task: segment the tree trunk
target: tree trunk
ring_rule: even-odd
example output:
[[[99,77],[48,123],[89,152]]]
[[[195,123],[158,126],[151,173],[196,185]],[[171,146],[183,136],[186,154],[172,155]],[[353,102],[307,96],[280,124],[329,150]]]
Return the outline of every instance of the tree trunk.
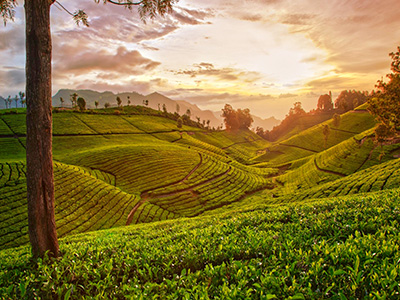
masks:
[[[52,156],[52,124],[51,85],[51,54],[50,7],[53,0],[25,0],[26,32],[26,90],[27,112],[26,118],[27,136],[26,145],[27,175],[28,220],[30,241],[32,246],[32,253],[34,257],[42,257],[48,250],[50,256],[57,256],[59,251],[54,214],[54,186]]]

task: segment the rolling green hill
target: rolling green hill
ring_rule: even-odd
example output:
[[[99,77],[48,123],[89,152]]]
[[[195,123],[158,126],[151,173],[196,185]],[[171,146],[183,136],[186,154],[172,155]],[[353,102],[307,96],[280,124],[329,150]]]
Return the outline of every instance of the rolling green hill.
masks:
[[[250,131],[242,131],[231,134],[208,131],[193,127],[185,126],[179,131],[174,120],[155,115],[107,114],[96,114],[72,112],[60,112],[54,114],[54,130],[53,149],[56,197],[56,223],[59,236],[102,229],[134,223],[150,222],[181,217],[195,216],[207,211],[239,200],[259,190],[274,187],[269,176],[277,172],[274,168],[255,168],[241,164],[256,155],[256,149],[268,144]],[[27,243],[27,224],[24,149],[26,127],[24,114],[7,114],[0,116],[0,120],[4,123],[4,134],[0,138],[0,149],[4,149],[4,154],[0,158],[0,188],[2,192],[0,218],[2,222],[0,241],[0,249]],[[244,145],[243,151],[233,150],[235,145]],[[207,139],[223,143],[214,145],[206,142]]]
[[[36,298],[48,299],[55,298],[74,299],[91,298],[122,299],[126,298],[149,299],[326,299],[397,299],[399,291],[400,267],[398,262],[400,238],[398,228],[400,220],[400,201],[399,188],[386,192],[356,196],[351,196],[298,203],[257,207],[250,205],[245,209],[228,209],[216,215],[165,221],[70,236],[60,240],[61,257],[56,260],[43,259],[34,264],[30,259],[29,248],[25,246],[17,248],[0,251],[0,297],[13,299]]]
[[[334,127],[332,119],[327,120],[297,134],[292,136],[287,139],[282,139],[278,142],[276,142],[266,149],[265,153],[256,158],[255,161],[267,161],[271,163],[271,165],[278,165],[303,158],[328,149],[356,135],[374,127],[376,123],[373,116],[371,116],[367,111],[362,110],[358,111],[351,111],[341,115],[340,125],[338,127]],[[324,125],[328,125],[330,129],[330,133],[328,137],[326,145],[325,144],[322,129]]]
[[[113,109],[84,112],[61,111],[54,114],[53,149],[55,180],[55,205],[57,232],[61,240],[61,258],[57,261],[40,261],[36,267],[29,262],[27,224],[25,147],[26,129],[24,112],[0,114],[0,277],[0,298],[53,298],[78,299],[97,295],[101,298],[122,298],[134,294],[136,298],[174,299],[319,299],[323,298],[344,299],[395,299],[399,292],[399,233],[400,140],[396,138],[381,145],[375,144],[373,129],[375,121],[363,108],[342,115],[340,125],[336,127],[328,120],[274,143],[265,141],[250,131],[212,131],[186,125],[179,131],[175,121],[152,109],[129,107],[117,113]],[[330,134],[325,145],[322,130],[323,125],[330,126]]]

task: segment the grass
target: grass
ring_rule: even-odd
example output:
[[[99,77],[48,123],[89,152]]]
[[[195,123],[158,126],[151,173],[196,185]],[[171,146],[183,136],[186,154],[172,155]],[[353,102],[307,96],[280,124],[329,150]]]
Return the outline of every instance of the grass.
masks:
[[[25,142],[22,138],[6,137],[1,137],[0,140],[0,163],[3,162],[11,162],[16,161],[25,160],[26,154],[24,146]]]
[[[287,193],[282,201],[297,201],[301,199],[317,198],[321,198],[339,196],[376,191],[395,188],[400,185],[400,159],[392,160],[385,163],[379,164],[355,173],[340,179],[324,183],[324,184],[311,187],[297,192]]]
[[[115,113],[115,109],[84,113],[60,112],[54,114],[54,132],[53,147],[55,178],[57,232],[61,240],[61,257],[56,260],[43,259],[33,263],[28,248],[26,195],[24,114],[0,114],[0,268],[0,299],[49,298],[77,299],[81,298],[186,299],[397,299],[399,291],[399,188],[400,179],[398,154],[400,146],[395,143],[378,146],[372,140],[374,120],[363,110],[343,114],[339,128],[333,129],[330,120],[324,122],[332,127],[326,149],[322,143],[321,124],[273,144],[263,140],[250,131],[214,132],[186,126],[179,132],[174,121],[143,107],[142,114],[134,107]]]
[[[399,294],[400,270],[398,262],[400,237],[397,229],[400,221],[399,189],[375,194],[329,199],[277,206],[269,206],[251,211],[227,211],[223,214],[167,221],[72,236],[61,239],[61,257],[57,260],[44,259],[35,263],[30,260],[29,247],[0,251],[0,298],[59,298],[70,299],[93,298],[172,299],[351,299],[397,299]]]
[[[341,115],[340,123],[338,127],[334,127],[332,119],[327,120],[312,127],[302,131],[285,139],[282,138],[277,142],[269,146],[265,152],[261,155],[254,159],[257,162],[268,161],[272,167],[283,163],[301,159],[316,153],[322,152],[339,144],[351,138],[356,135],[371,129],[375,124],[374,117],[365,111],[361,111],[355,112],[351,111]],[[325,143],[324,136],[322,132],[324,124],[330,126],[330,133]]]
[[[277,172],[273,169],[249,167],[227,158],[221,161],[218,153],[212,152],[220,149],[200,141],[196,142],[204,147],[208,147],[209,151],[198,151],[184,147],[176,143],[172,143],[149,134],[119,135],[94,135],[82,136],[78,134],[69,136],[55,136],[54,141],[55,175],[56,197],[56,223],[59,236],[119,226],[129,223],[140,223],[189,216],[195,216],[207,211],[239,200],[251,193],[263,188],[272,187],[271,181],[268,176]],[[0,240],[2,249],[27,243],[26,189],[24,176],[18,179],[24,187],[21,193],[16,192],[22,187],[15,183],[17,179],[9,179],[8,164],[4,164],[1,180],[7,180],[16,186],[10,191],[3,189],[5,193],[4,201],[17,203],[19,209],[6,209],[3,218],[13,222],[4,223],[4,231]],[[196,140],[185,133],[182,140]],[[16,227],[21,229],[14,233]]]

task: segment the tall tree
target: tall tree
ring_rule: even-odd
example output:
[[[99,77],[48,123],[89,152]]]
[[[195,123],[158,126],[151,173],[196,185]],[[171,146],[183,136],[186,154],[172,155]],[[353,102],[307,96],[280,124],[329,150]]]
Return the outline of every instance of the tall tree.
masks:
[[[118,96],[117,95],[116,99],[118,107],[120,107],[122,103],[122,101],[120,97]]]
[[[11,108],[12,100],[11,96],[9,95],[7,99],[8,104],[8,108]]]
[[[34,257],[43,256],[47,250],[50,255],[57,256],[59,251],[54,216],[54,186],[52,156],[52,131],[51,78],[52,44],[50,29],[50,7],[57,0],[25,0],[26,40],[26,88],[27,110],[26,118],[27,134],[26,144],[27,162],[27,175],[28,221],[30,239],[32,246],[32,253]],[[142,19],[148,17],[153,18],[157,15],[163,15],[172,11],[172,5],[178,0],[140,0],[136,2],[129,0],[93,0],[97,3],[103,2],[122,6],[131,9],[136,6]],[[13,20],[17,0],[0,0],[0,13],[5,23],[9,20]],[[75,21],[88,25],[86,13],[80,10],[73,14]]]
[[[77,100],[77,104],[80,110],[81,111],[85,111],[86,109],[86,102],[84,98],[80,97]]]
[[[320,111],[328,111],[333,109],[333,104],[332,100],[331,95],[325,94],[326,95],[321,95],[318,100],[317,105],[317,109]]]
[[[378,81],[377,85],[378,91],[368,99],[368,109],[384,127],[381,127],[380,133],[384,132],[383,128],[390,129],[386,132],[394,134],[400,130],[400,45],[397,52],[390,53],[392,60],[391,67],[392,73],[387,75],[389,81],[385,82],[382,80]]]
[[[323,124],[322,132],[324,136],[324,148],[328,147],[327,146],[328,136],[329,138],[330,132],[330,128],[326,123],[324,126]]]
[[[72,108],[75,108],[77,104],[77,102],[78,94],[76,93],[74,93],[70,95],[70,99]]]
[[[248,129],[251,125],[253,121],[253,118],[251,117],[250,110],[247,108],[242,110],[242,109],[235,110],[231,105],[227,104],[226,104],[222,110],[222,117],[224,118],[224,122],[227,129],[228,130],[244,129]]]

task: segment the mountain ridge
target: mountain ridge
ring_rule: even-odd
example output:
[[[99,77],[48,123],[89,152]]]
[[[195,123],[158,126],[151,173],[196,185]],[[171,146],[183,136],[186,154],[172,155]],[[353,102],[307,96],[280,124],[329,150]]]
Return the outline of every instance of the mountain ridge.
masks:
[[[141,105],[145,107],[144,101],[148,99],[148,103],[146,106],[158,110],[162,110],[164,103],[168,112],[176,112],[177,108],[177,104],[179,104],[179,113],[182,115],[186,113],[187,109],[190,109],[191,113],[191,119],[195,121],[197,116],[206,121],[210,119],[210,126],[217,127],[221,125],[222,120],[217,118],[211,110],[201,110],[198,106],[183,100],[174,100],[167,97],[158,92],[154,92],[147,95],[143,95],[134,91],[132,92],[126,92],[114,94],[115,93],[109,91],[101,92],[85,89],[80,90],[70,89],[60,89],[52,98],[52,102],[53,106],[61,106],[60,97],[64,99],[63,107],[71,107],[70,95],[76,92],[78,96],[83,97],[86,101],[88,108],[95,108],[95,101],[99,102],[99,107],[104,107],[104,103],[109,103],[113,107],[117,107],[116,97],[120,97],[122,101],[123,106],[128,105],[128,100],[130,101],[130,105]]]
[[[168,112],[177,112],[177,105],[179,105],[179,114],[182,115],[189,109],[191,113],[191,119],[196,121],[199,116],[202,122],[204,119],[205,121],[210,120],[210,127],[223,127],[223,120],[221,116],[221,111],[217,112],[209,110],[203,110],[196,105],[185,100],[174,100],[156,91],[147,95],[140,94],[134,91],[130,92],[115,93],[108,91],[100,92],[88,89],[82,89],[78,90],[74,89],[60,89],[52,98],[52,102],[53,106],[61,106],[60,97],[64,99],[63,107],[71,107],[70,95],[76,92],[78,96],[82,97],[86,100],[88,108],[95,108],[95,101],[99,102],[99,107],[104,107],[104,104],[108,102],[112,107],[117,107],[116,96],[120,97],[122,101],[122,105],[128,105],[128,100],[130,101],[130,105],[145,105],[143,101],[148,100],[148,107],[158,110],[162,110],[164,103]],[[261,127],[265,130],[269,130],[280,123],[281,121],[273,117],[265,119],[254,115],[252,115],[254,121],[252,125],[253,128]]]

